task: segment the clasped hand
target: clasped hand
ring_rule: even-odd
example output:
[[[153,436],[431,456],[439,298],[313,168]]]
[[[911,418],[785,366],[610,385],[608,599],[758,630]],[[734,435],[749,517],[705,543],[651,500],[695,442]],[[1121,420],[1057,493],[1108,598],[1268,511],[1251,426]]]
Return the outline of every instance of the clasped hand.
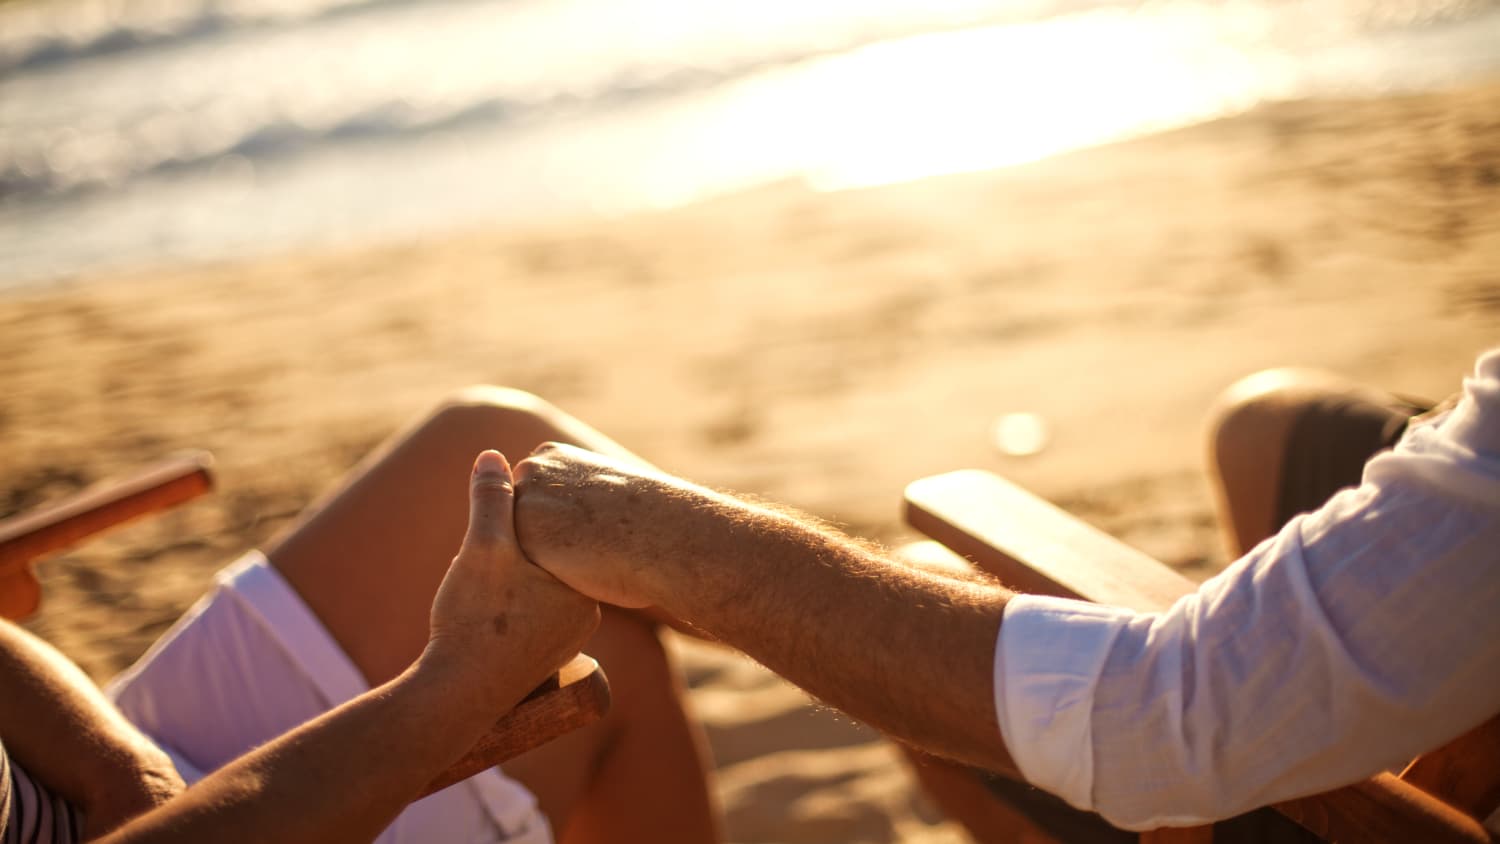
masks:
[[[455,673],[483,699],[509,707],[579,651],[599,622],[597,602],[568,587],[524,557],[516,540],[514,509],[515,496],[511,470],[503,455],[488,450],[477,457],[470,480],[470,513],[467,533],[436,594],[431,611],[429,641],[421,663]]]
[[[715,543],[732,540],[736,502],[676,478],[576,447],[548,442],[516,467],[516,519],[519,544],[527,557],[575,589],[598,600],[623,607],[666,606],[665,599],[691,586],[693,571],[683,562],[712,560]]]
[[[716,518],[715,509],[733,510],[730,502],[686,482],[575,447],[548,443],[511,469],[496,451],[479,455],[471,482],[471,509],[468,533],[434,601],[428,658],[458,661],[489,677],[513,676],[520,666],[533,666],[526,679],[534,684],[579,650],[598,620],[597,600],[624,607],[662,606],[666,593],[683,588],[690,575],[680,561],[709,558],[714,542],[731,540],[733,518]]]

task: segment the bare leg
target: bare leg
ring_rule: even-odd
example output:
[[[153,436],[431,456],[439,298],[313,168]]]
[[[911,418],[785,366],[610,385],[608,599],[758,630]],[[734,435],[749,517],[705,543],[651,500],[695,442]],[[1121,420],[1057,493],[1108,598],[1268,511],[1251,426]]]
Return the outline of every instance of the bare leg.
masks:
[[[903,745],[909,765],[927,793],[948,817],[960,823],[978,844],[1051,844],[1057,840],[1025,814],[996,795],[985,785],[984,774],[957,763],[931,756]]]
[[[1283,516],[1279,511],[1284,465],[1293,430],[1300,416],[1310,408],[1330,401],[1363,403],[1404,415],[1410,409],[1398,398],[1326,372],[1300,369],[1276,369],[1256,373],[1235,383],[1222,394],[1210,416],[1208,467],[1215,491],[1218,516],[1231,554],[1237,558],[1280,529]],[[1358,472],[1343,482],[1358,483]]]
[[[609,672],[614,702],[610,714],[601,722],[557,740],[505,765],[506,772],[532,789],[549,817],[567,821],[555,824],[559,840],[564,843],[603,841],[710,841],[722,839],[718,812],[703,765],[707,755],[700,729],[683,714],[680,679],[660,645],[656,626],[638,614],[606,607],[598,633],[586,648]],[[592,768],[570,763],[577,758],[594,760]]]
[[[479,451],[493,447],[516,461],[549,439],[638,460],[599,432],[530,394],[497,388],[471,388],[380,448],[266,550],[273,565],[296,589],[372,685],[386,681],[410,665],[425,646],[430,602],[465,531],[468,468]],[[621,830],[651,830],[651,841],[713,841],[720,837],[700,737],[685,713],[676,674],[663,652],[654,627],[637,617],[610,610],[586,649],[606,667],[614,690],[615,710],[598,724],[539,749],[506,768],[533,791],[558,832],[568,841],[594,841],[605,816],[614,841]]]

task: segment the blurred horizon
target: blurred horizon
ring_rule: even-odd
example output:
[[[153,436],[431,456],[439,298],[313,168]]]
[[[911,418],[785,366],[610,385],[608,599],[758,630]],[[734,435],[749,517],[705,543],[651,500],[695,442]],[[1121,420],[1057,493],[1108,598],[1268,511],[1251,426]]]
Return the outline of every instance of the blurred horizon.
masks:
[[[502,223],[667,207],[791,178],[827,191],[998,167],[1242,112],[1263,101],[1430,90],[1500,74],[1500,4],[1489,0],[1347,0],[1314,8],[1290,1],[914,0],[696,4],[665,0],[617,4],[593,0],[175,0],[148,3],[12,0],[0,14],[0,289],[91,272],[360,243]]]

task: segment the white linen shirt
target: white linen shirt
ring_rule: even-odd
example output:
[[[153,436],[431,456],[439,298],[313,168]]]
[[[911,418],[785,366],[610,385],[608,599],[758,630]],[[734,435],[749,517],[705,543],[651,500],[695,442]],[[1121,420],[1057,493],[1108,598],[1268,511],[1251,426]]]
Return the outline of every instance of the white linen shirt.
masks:
[[[1007,604],[995,653],[994,692],[997,717],[1006,744],[1025,779],[1128,829],[1205,823],[1283,799],[1321,792],[1403,763],[1500,712],[1500,348],[1482,355],[1457,407],[1427,424],[1413,425],[1395,450],[1369,461],[1360,487],[1343,491],[1316,512],[1297,519],[1162,614],[1145,614],[1041,596],[1016,596]]]

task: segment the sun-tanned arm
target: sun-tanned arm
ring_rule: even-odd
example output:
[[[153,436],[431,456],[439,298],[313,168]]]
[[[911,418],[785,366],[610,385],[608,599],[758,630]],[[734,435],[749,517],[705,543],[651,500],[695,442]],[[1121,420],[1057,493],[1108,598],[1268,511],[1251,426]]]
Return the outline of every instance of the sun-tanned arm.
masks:
[[[166,756],[121,716],[81,670],[53,648],[12,623],[0,619],[0,736],[10,757],[81,812],[90,831],[110,831],[129,818],[162,803],[181,791],[184,785]]]
[[[369,841],[443,769],[459,758],[492,723],[580,648],[598,621],[597,605],[526,561],[514,542],[510,472],[500,455],[488,451],[478,460],[472,481],[470,529],[434,601],[429,645],[416,663],[402,675],[241,758],[100,839],[109,842],[294,842]],[[4,736],[17,761],[39,780],[89,810],[93,785],[79,778],[111,745],[110,732],[126,735],[129,744],[143,740],[93,691],[75,691],[72,697],[91,705],[76,720],[88,745],[76,753],[62,751],[55,730],[44,732],[35,726],[46,713],[15,712],[15,695],[0,695],[0,716],[18,716],[31,727]],[[44,691],[77,679],[66,661],[44,649],[25,674]],[[49,698],[68,711],[80,708],[54,692]],[[90,813],[84,819],[90,836],[102,832]],[[149,748],[141,751],[147,759],[159,759]],[[35,649],[37,642],[21,638],[21,643]]]
[[[656,606],[739,648],[828,703],[896,737],[929,750],[994,770],[1013,769],[996,724],[992,687],[994,646],[1009,592],[997,586],[954,579],[893,563],[878,552],[813,522],[570,447],[550,445],[517,467],[517,535],[526,554],[575,588],[601,600],[626,606]]]
[[[372,840],[441,770],[460,756],[496,718],[495,699],[483,693],[465,665],[424,657],[408,672],[241,758],[105,839],[112,844],[129,842],[212,841],[358,842]],[[517,685],[503,691],[502,701],[517,702],[526,690]]]

